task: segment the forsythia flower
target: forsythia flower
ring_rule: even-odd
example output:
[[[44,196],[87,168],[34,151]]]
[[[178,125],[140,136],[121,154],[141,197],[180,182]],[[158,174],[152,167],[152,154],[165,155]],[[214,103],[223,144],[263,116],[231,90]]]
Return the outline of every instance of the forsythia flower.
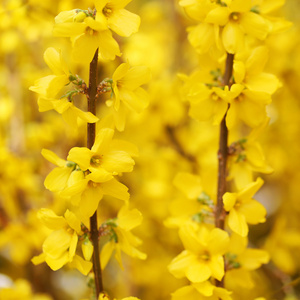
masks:
[[[84,220],[92,216],[98,207],[100,201],[104,195],[109,195],[126,202],[130,199],[129,198],[128,188],[114,178],[105,182],[97,183],[85,178],[82,171],[78,171],[72,173],[67,187],[60,194],[61,197],[69,199],[72,204],[78,207],[78,211],[80,219]]]
[[[66,63],[63,59],[60,50],[59,52],[53,48],[48,48],[44,54],[44,59],[49,68],[53,71],[54,75],[50,75],[42,78],[35,81],[35,85],[29,88],[31,90],[39,94],[38,103],[40,112],[48,111],[53,109],[59,113],[69,125],[73,127],[77,127],[78,119],[81,119],[86,122],[91,123],[96,123],[99,119],[90,112],[84,112],[79,109],[74,105],[72,100],[65,97],[59,99],[55,99],[57,95],[70,81],[70,74]]]
[[[140,86],[148,82],[151,78],[150,68],[144,66],[140,66],[130,67],[129,63],[123,63],[116,69],[112,77],[113,83],[112,82],[113,96],[114,96],[113,100],[108,100],[107,102],[108,106],[113,105],[114,111],[114,117],[116,128],[121,131],[124,130],[126,114],[128,109],[133,111],[139,113],[146,108],[149,102],[149,97],[146,91],[142,88]]]
[[[50,209],[41,209],[38,214],[41,221],[50,229],[54,230],[46,239],[43,244],[43,253],[40,255],[33,258],[32,261],[35,264],[39,264],[45,261],[52,270],[57,270],[66,264],[70,263],[86,276],[92,267],[92,263],[88,261],[83,260],[80,256],[76,255],[76,251],[78,240],[78,235],[82,234],[80,222],[74,214],[68,210],[65,212],[64,217],[58,216]]]
[[[95,182],[104,182],[112,179],[114,175],[117,175],[123,172],[131,172],[135,163],[131,156],[137,156],[137,151],[136,147],[128,142],[117,140],[113,140],[114,130],[107,128],[102,128],[98,133],[95,139],[95,142],[91,150],[84,147],[75,147],[71,149],[67,158],[68,160],[76,163],[80,168],[83,171],[89,170],[91,173],[85,177]]]
[[[172,293],[172,300],[220,300],[218,299],[225,300],[232,300],[232,297],[230,296],[231,292],[227,291],[226,289],[217,287],[213,285],[208,281],[204,281],[206,282],[196,283],[191,284],[193,285],[183,287]]]
[[[116,56],[121,56],[118,43],[114,39],[110,30],[108,30],[105,17],[101,13],[95,14],[97,15],[87,13],[81,10],[74,10],[67,12],[61,12],[55,19],[56,24],[55,24],[53,33],[55,36],[70,37],[73,39],[73,48],[72,55],[74,60],[89,63],[92,61],[97,48],[99,49],[99,52],[104,59],[114,60]],[[70,15],[74,17],[69,17]]]
[[[233,233],[230,238],[230,245],[228,251],[226,255],[227,261],[229,268],[226,273],[225,278],[225,285],[229,287],[233,285],[237,288],[246,288],[250,289],[255,285],[251,277],[251,273],[250,271],[258,269],[262,264],[268,263],[270,258],[268,252],[264,250],[258,249],[247,248],[248,241],[247,237],[241,237],[240,235]]]
[[[109,224],[111,226],[112,236],[110,241],[103,246],[100,257],[101,259],[101,264],[102,268],[105,268],[114,250],[116,250],[115,257],[122,268],[121,251],[132,257],[136,257],[143,260],[147,258],[146,254],[135,248],[141,244],[141,240],[132,234],[130,231],[137,226],[141,224],[142,220],[142,215],[136,208],[130,211],[126,205],[121,208],[119,212],[116,220],[112,220]]]
[[[221,36],[224,47],[227,52],[233,54],[243,49],[244,45],[244,35],[247,34],[261,40],[265,39],[267,35],[271,30],[269,23],[258,13],[252,12],[252,0],[234,0],[228,1],[226,6],[222,6],[220,2],[219,6],[209,11],[205,19],[205,22],[218,25],[222,27],[222,31]]]
[[[51,70],[55,75],[49,75],[35,81],[35,85],[30,87],[29,89],[37,93],[42,96],[49,98],[54,98],[64,86],[70,82],[69,77],[69,71],[68,67],[66,63],[63,59],[60,50],[59,52],[55,49],[51,47],[46,50],[44,54],[44,59],[46,63]]]
[[[239,59],[239,56],[237,55],[233,65],[234,77],[235,82],[239,84],[243,84],[246,88],[252,91],[263,92],[271,95],[280,87],[280,83],[278,79],[275,75],[268,73],[262,72],[265,66],[268,59],[268,50],[265,46],[261,46],[256,48],[251,52],[250,56],[247,55],[247,60],[244,61]]]
[[[229,237],[226,231],[215,228],[210,231],[204,226],[201,227],[197,233],[191,226],[185,226],[180,229],[179,234],[185,248],[185,250],[175,258],[173,260],[169,266],[169,270],[177,279],[185,276],[194,283],[207,281],[212,276],[218,280],[222,280],[224,273],[224,262],[223,255],[227,250],[229,242]]]
[[[102,14],[107,21],[107,25],[111,30],[115,31],[118,35],[128,37],[133,33],[137,33],[140,23],[140,16],[136,15],[123,8],[132,0],[95,0],[95,6],[98,14]]]
[[[88,123],[96,123],[99,119],[90,112],[84,112],[76,107],[73,103],[73,101],[68,99],[67,97],[64,97],[58,100],[56,99],[40,97],[38,100],[39,110],[41,112],[52,110],[52,109],[56,111],[60,114],[61,114],[64,120],[73,128],[77,128],[79,119],[80,119]]]
[[[259,177],[255,182],[251,183],[244,188],[238,193],[231,193],[227,192],[223,195],[224,209],[229,212],[228,219],[228,224],[230,229],[234,232],[244,237],[248,234],[248,224],[256,224],[265,222],[266,210],[262,204],[252,198],[259,189],[263,184],[263,180]]]
[[[228,99],[230,106],[226,118],[226,124],[228,129],[232,129],[235,125],[239,119],[252,128],[256,127],[262,124],[266,119],[266,105],[271,103],[271,98],[270,94],[258,91],[255,91],[247,89],[241,84],[233,84],[228,92]]]

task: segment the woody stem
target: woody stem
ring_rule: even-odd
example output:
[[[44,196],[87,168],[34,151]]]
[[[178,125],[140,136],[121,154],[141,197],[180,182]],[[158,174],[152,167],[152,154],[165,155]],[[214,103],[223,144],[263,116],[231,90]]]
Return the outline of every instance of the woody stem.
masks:
[[[218,154],[218,181],[217,198],[217,202],[215,210],[215,225],[217,228],[224,229],[224,225],[226,213],[224,209],[223,202],[223,196],[226,192],[226,183],[227,167],[228,145],[228,129],[226,125],[226,119],[227,111],[222,120],[220,127],[219,147]],[[230,80],[232,75],[233,69],[233,64],[234,54],[229,54],[228,52],[226,62],[226,67],[224,75],[223,80],[224,85],[230,86]],[[221,282],[217,282],[217,286],[223,287],[224,285],[223,281],[219,281]]]
[[[90,228],[91,238],[93,245],[94,249],[93,256],[93,269],[95,282],[96,294],[97,300],[99,295],[103,290],[102,276],[100,260],[99,238],[98,233],[97,209],[90,219]],[[96,105],[97,83],[98,61],[98,49],[97,49],[93,58],[90,64],[89,77],[88,102],[88,111],[95,115],[96,115]],[[87,146],[90,150],[94,143],[95,139],[96,127],[95,123],[87,123]]]

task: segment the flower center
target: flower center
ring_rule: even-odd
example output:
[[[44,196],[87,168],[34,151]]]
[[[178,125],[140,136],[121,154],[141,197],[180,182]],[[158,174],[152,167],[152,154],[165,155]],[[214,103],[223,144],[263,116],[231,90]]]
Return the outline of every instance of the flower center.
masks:
[[[219,100],[219,96],[215,93],[212,93],[211,95],[211,99],[214,101],[218,101]]]
[[[209,261],[210,259],[210,255],[208,251],[204,251],[203,253],[199,255],[199,259],[206,261]]]
[[[240,13],[234,12],[232,14],[231,12],[229,19],[230,17],[230,20],[234,22],[238,22],[240,18]]]
[[[101,164],[102,160],[102,156],[100,155],[96,155],[92,157],[90,161],[91,166],[95,167],[99,167]]]
[[[91,37],[94,33],[94,30],[92,28],[88,27],[87,27],[85,31],[85,32],[87,35],[91,35]]]
[[[109,17],[112,13],[113,11],[111,7],[110,8],[108,4],[107,6],[104,7],[102,11],[103,14],[107,17]]]

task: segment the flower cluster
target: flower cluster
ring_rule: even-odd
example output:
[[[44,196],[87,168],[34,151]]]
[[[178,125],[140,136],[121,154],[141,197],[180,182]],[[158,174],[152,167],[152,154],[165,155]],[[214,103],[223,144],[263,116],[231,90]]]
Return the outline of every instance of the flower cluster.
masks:
[[[268,14],[280,6],[279,3],[272,5],[267,1],[241,1],[237,0],[221,1],[182,1],[178,3],[183,7],[188,16],[197,21],[198,25],[189,28],[188,40],[200,55],[200,60],[203,64],[189,76],[179,75],[184,82],[183,92],[184,98],[190,104],[189,115],[199,121],[210,121],[214,125],[220,125],[220,146],[218,154],[219,162],[217,188],[217,194],[203,184],[201,178],[196,175],[185,173],[178,174],[173,183],[185,194],[185,199],[176,201],[171,208],[173,216],[167,219],[166,226],[179,227],[179,235],[185,250],[172,260],[168,270],[177,278],[185,277],[191,282],[191,286],[183,287],[172,294],[172,299],[236,299],[239,287],[253,288],[250,272],[269,262],[269,254],[263,250],[247,248],[249,225],[265,222],[267,212],[264,206],[253,198],[264,182],[260,177],[253,180],[254,172],[271,173],[272,169],[266,162],[262,149],[256,138],[269,122],[265,106],[271,103],[271,97],[281,85],[278,79],[272,74],[264,72],[264,68],[268,59],[268,50],[266,46],[258,45],[254,39],[265,40],[268,35],[289,26],[287,22],[272,17]],[[250,128],[245,131],[251,131],[248,137],[241,136],[242,128]],[[228,146],[228,139],[232,140],[232,136],[239,137]],[[204,63],[204,59],[212,62]],[[242,280],[248,283],[243,285]]]
[[[56,110],[71,127],[76,128],[82,120],[88,124],[88,147],[74,147],[69,150],[66,160],[59,157],[52,151],[43,148],[42,154],[47,160],[57,166],[47,176],[44,183],[46,188],[55,194],[67,209],[63,215],[59,215],[52,209],[41,209],[38,214],[39,219],[51,232],[44,242],[42,248],[43,252],[32,259],[33,264],[47,263],[52,270],[57,270],[67,265],[78,270],[86,276],[93,270],[95,278],[94,284],[96,296],[100,299],[109,299],[102,292],[101,270],[105,268],[114,252],[117,260],[122,268],[121,252],[145,260],[147,255],[136,248],[142,241],[130,231],[142,223],[142,214],[136,209],[129,209],[129,197],[128,188],[118,180],[123,173],[132,171],[135,164],[134,157],[138,156],[138,149],[130,142],[114,138],[115,129],[124,130],[126,118],[129,110],[139,113],[148,106],[148,94],[141,86],[150,80],[149,68],[141,66],[131,67],[128,62],[120,64],[111,77],[103,80],[95,87],[92,82],[97,82],[97,68],[98,54],[104,59],[112,60],[121,55],[118,44],[112,36],[111,30],[122,36],[128,37],[137,31],[140,23],[140,17],[128,11],[123,7],[130,1],[96,0],[94,9],[76,9],[59,13],[55,18],[54,35],[61,37],[70,37],[73,45],[72,60],[90,64],[90,80],[89,87],[80,76],[71,72],[59,49],[49,48],[44,52],[44,60],[54,74],[37,80],[30,89],[39,95],[38,103],[40,111]],[[115,219],[108,219],[98,226],[97,210],[102,198],[108,196],[122,200],[124,204],[119,211]],[[96,130],[94,123],[100,123],[95,110],[96,102],[103,93],[111,93],[106,105],[110,107],[113,123],[109,126],[101,123]],[[88,111],[86,112],[76,105],[75,95],[84,94],[88,101]],[[99,238],[104,238],[102,248],[99,252]],[[138,299],[133,297],[124,299]]]

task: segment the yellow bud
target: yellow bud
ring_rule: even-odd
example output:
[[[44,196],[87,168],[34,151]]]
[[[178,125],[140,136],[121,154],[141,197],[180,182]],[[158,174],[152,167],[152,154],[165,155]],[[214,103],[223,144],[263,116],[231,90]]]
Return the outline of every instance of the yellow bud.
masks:
[[[93,249],[94,249],[93,245],[89,239],[87,237],[82,244],[82,249],[83,255],[85,259],[85,260],[90,261],[91,258],[93,254]]]
[[[74,16],[73,21],[76,22],[83,22],[83,20],[87,17],[85,13],[81,11],[81,12],[78,13]]]

